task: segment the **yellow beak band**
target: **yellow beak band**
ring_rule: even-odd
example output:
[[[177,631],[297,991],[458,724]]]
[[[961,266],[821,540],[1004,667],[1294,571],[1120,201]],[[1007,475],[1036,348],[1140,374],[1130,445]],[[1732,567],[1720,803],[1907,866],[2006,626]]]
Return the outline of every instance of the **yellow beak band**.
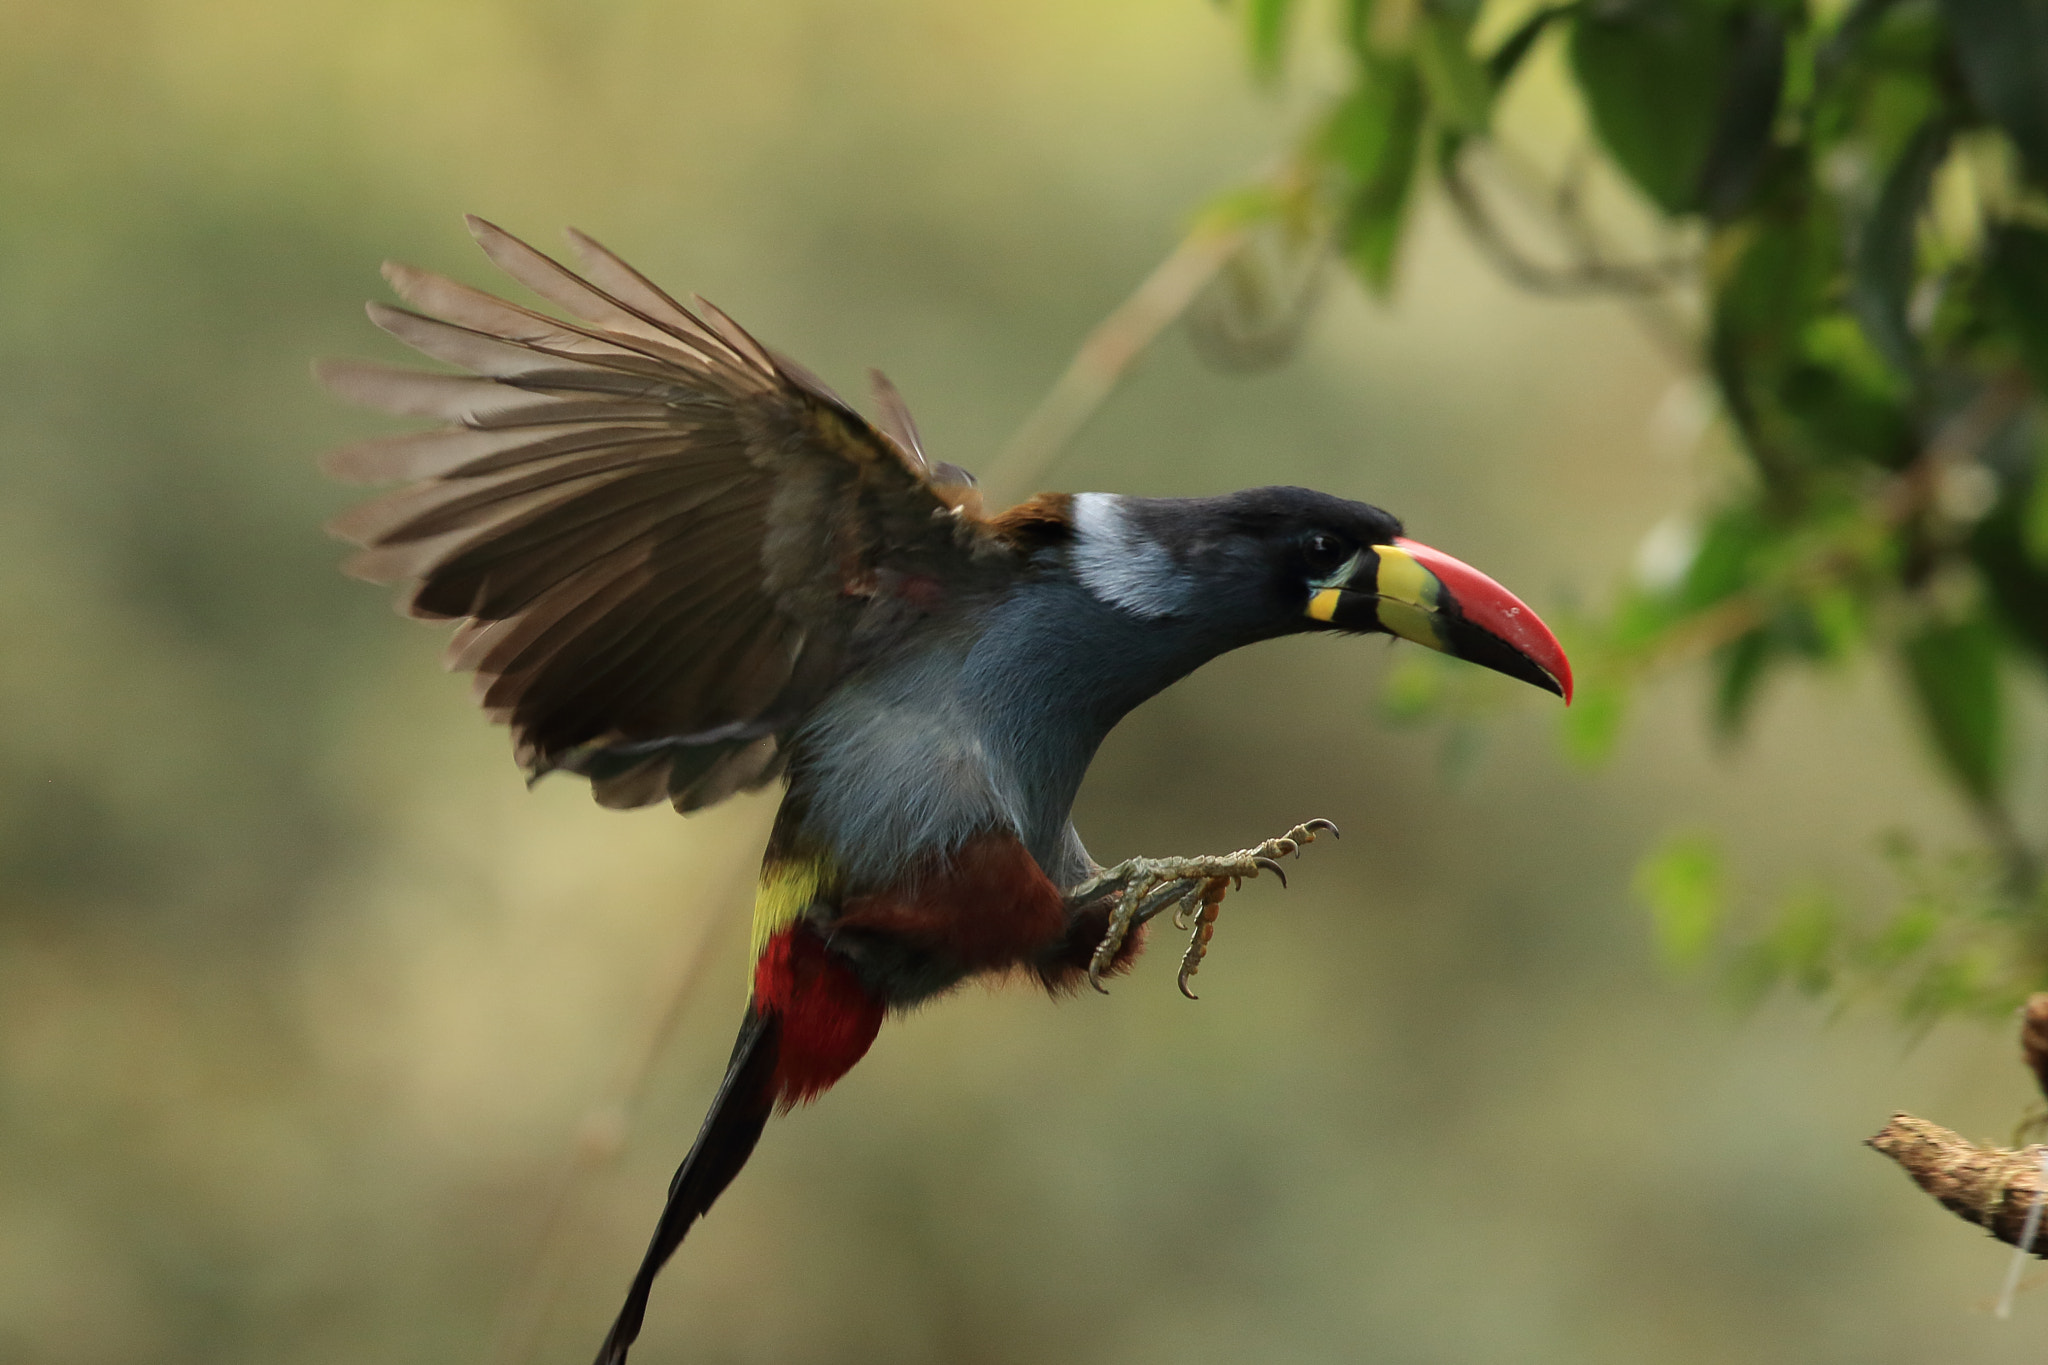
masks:
[[[1430,617],[1437,608],[1442,589],[1439,579],[1406,551],[1395,545],[1373,546],[1377,561],[1374,589],[1378,622],[1388,632],[1436,650],[1445,647]],[[1326,623],[1334,620],[1347,589],[1335,585],[1316,588],[1306,606],[1306,616]],[[1349,569],[1342,576],[1349,582]]]
[[[1435,629],[1430,616],[1437,608],[1441,586],[1437,578],[1405,551],[1396,546],[1382,545],[1373,547],[1378,560],[1376,590],[1379,598],[1377,612],[1381,625],[1391,633],[1433,649],[1442,650],[1445,644]]]

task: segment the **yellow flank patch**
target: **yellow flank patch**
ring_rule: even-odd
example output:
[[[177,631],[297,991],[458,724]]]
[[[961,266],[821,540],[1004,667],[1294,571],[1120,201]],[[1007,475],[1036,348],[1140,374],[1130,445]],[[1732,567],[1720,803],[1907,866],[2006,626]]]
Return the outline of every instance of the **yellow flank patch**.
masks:
[[[1441,584],[1437,578],[1406,552],[1395,546],[1383,545],[1374,547],[1379,563],[1376,580],[1376,590],[1383,599],[1389,598],[1426,611],[1436,608]]]
[[[1442,650],[1443,644],[1435,630],[1429,614],[1409,603],[1382,596],[1379,601],[1377,611],[1381,625],[1394,634],[1432,649]]]
[[[1324,622],[1332,621],[1338,606],[1341,593],[1338,588],[1325,588],[1318,591],[1311,597],[1306,613],[1310,618]]]
[[[802,916],[813,903],[823,880],[823,862],[817,859],[798,859],[773,863],[764,867],[757,891],[751,931],[750,970],[752,962],[758,960],[772,939]]]

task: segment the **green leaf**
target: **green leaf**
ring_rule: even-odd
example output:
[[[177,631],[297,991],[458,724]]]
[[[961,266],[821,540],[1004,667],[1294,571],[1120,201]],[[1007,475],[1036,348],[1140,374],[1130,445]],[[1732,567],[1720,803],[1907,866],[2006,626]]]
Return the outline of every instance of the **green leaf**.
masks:
[[[1485,132],[1491,113],[1492,84],[1485,69],[1469,49],[1470,23],[1431,5],[1422,12],[1412,37],[1415,59],[1430,101],[1446,126],[1462,133],[1475,134]]]
[[[2005,226],[1994,235],[1989,246],[1985,298],[1987,308],[2008,330],[2037,386],[2048,388],[2048,233],[2033,227]]]
[[[1810,198],[1789,211],[1743,221],[1717,235],[1713,327],[1709,351],[1728,411],[1733,416],[1770,491],[1780,501],[1805,496],[1826,467],[1867,462],[1900,469],[1916,455],[1921,441],[1906,403],[1912,392],[1875,351],[1855,320],[1842,310],[1843,235],[1832,211]]]
[[[1774,379],[1773,397],[1801,448],[1811,457],[1864,460],[1892,469],[1904,468],[1920,451],[1918,435],[1905,405],[1913,392],[1871,344],[1867,333],[1857,321],[1843,314],[1823,314],[1799,331],[1797,349]]]
[[[2039,448],[2043,442],[2041,433],[2037,430],[2035,434],[2036,449],[2033,456],[2036,475],[2025,496],[2021,513],[2020,532],[2021,544],[2027,558],[2036,569],[2048,567],[2048,478],[2039,477],[2038,471],[2048,464],[2048,453]]]
[[[2043,661],[2048,663],[2048,567],[2029,547],[2029,540],[2038,535],[2048,549],[2048,493],[2044,493],[2043,460],[2037,452],[2031,469],[2020,476],[2015,487],[1974,530],[1968,546],[2002,622]],[[2030,530],[2029,521],[2038,516],[2045,522],[2040,532]],[[2037,450],[2046,436],[2037,428],[2033,435]]]
[[[1851,264],[1851,298],[1854,311],[1873,347],[1899,375],[1910,378],[1918,371],[1918,348],[1906,318],[1915,279],[1917,225],[1934,176],[1949,146],[1950,129],[1946,116],[1938,114],[1921,125],[1888,172],[1879,199],[1860,229]]]
[[[1955,623],[1937,623],[1924,627],[1901,643],[1901,651],[1923,720],[1948,773],[1970,796],[1983,803],[1997,796],[2007,768],[2004,702],[1999,666],[2000,642],[1996,627],[1980,614]]]
[[[1283,63],[1288,22],[1295,0],[1244,0],[1245,41],[1253,72],[1258,79],[1270,83],[1278,79]]]
[[[1681,968],[1698,965],[1713,948],[1725,908],[1725,867],[1719,845],[1707,834],[1691,833],[1673,837],[1639,864],[1634,880],[1635,892],[1650,910],[1657,946],[1668,965]]]
[[[1932,944],[1943,922],[1943,916],[1938,906],[1924,899],[1915,899],[1908,902],[1877,932],[1861,946],[1861,955],[1871,970],[1880,973],[1889,972],[1923,952]]]
[[[1363,58],[1371,56],[1371,26],[1375,5],[1374,0],[1344,0],[1340,14],[1341,34],[1346,46],[1355,55]]]
[[[1813,630],[1818,658],[1824,661],[1844,661],[1854,656],[1868,635],[1866,603],[1862,596],[1847,587],[1835,585],[1818,587],[1808,592],[1804,605]]]
[[[1693,612],[1709,607],[1754,585],[1761,554],[1772,538],[1772,529],[1754,507],[1739,504],[1723,509],[1708,523],[1679,591],[1682,607]]]
[[[1733,219],[1744,209],[1758,183],[1773,145],[1773,131],[1786,80],[1787,37],[1784,23],[1777,16],[1761,10],[1749,10],[1738,15],[1731,43],[1729,63],[1716,117],[1714,133],[1697,179],[1697,204],[1718,222]]]
[[[1841,16],[1816,57],[1817,75],[1821,82],[1831,81],[1859,57],[1859,49],[1866,38],[1901,0],[1856,0]]]
[[[1334,110],[1322,137],[1324,153],[1346,183],[1337,245],[1344,258],[1375,292],[1384,294],[1391,282],[1396,255],[1406,220],[1418,163],[1426,110],[1421,81],[1413,63],[1402,59],[1378,59],[1361,64],[1359,86]]]
[[[1384,298],[1391,288],[1408,206],[1407,185],[1403,182],[1401,194],[1391,200],[1373,196],[1363,200],[1348,220],[1340,246],[1345,258],[1376,296]]]
[[[1832,897],[1822,888],[1810,888],[1789,898],[1781,911],[1779,921],[1770,934],[1771,948],[1781,970],[1798,990],[1809,997],[1822,995],[1834,984],[1834,974],[1829,958],[1840,936],[1840,910]]]
[[[1964,1013],[1988,1017],[2007,1015],[2018,1005],[2024,993],[2015,989],[2003,968],[2000,955],[1987,945],[1976,945],[1953,958],[1931,962],[1907,992],[1901,1003],[1901,1014],[1908,1022],[1931,1024],[1947,1014]]]
[[[1751,631],[1722,649],[1717,656],[1719,678],[1716,688],[1714,715],[1717,728],[1725,737],[1733,738],[1739,734],[1758,693],[1760,684],[1776,651],[1769,632],[1760,629]]]
[[[1570,54],[1580,89],[1599,138],[1621,168],[1656,205],[1673,215],[1688,212],[1698,206],[1701,176],[1715,138],[1731,54],[1728,32],[1716,7],[1690,0],[1636,0],[1580,12],[1573,26]]]
[[[1910,392],[1909,388],[1874,345],[1869,332],[1857,319],[1843,313],[1829,312],[1812,318],[1797,335],[1800,361],[1827,369],[1850,388],[1889,400],[1904,399]]]
[[[1580,5],[1573,3],[1543,8],[1528,16],[1494,51],[1486,60],[1487,73],[1497,91],[1508,82],[1553,22],[1576,13]]]
[[[1942,0],[1941,11],[1952,35],[1965,82],[1976,105],[2014,140],[2035,179],[2048,184],[2048,0]]]
[[[1809,243],[1799,224],[1765,220],[1726,229],[1716,234],[1710,259],[1711,327],[1706,351],[1725,408],[1769,489],[1780,494],[1799,482],[1801,474],[1782,445],[1772,399],[1776,378],[1784,366],[1789,337],[1796,329],[1811,288],[1809,278],[1817,273]]]

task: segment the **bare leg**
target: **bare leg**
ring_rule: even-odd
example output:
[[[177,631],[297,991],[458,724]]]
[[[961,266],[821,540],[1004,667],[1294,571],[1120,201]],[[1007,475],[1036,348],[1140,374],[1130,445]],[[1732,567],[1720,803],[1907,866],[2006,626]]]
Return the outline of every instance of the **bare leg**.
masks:
[[[1181,993],[1195,999],[1187,985],[1205,955],[1223,897],[1230,887],[1265,870],[1273,872],[1285,887],[1285,873],[1276,859],[1298,853],[1321,832],[1339,833],[1332,822],[1316,818],[1251,848],[1224,855],[1129,859],[1103,870],[1065,893],[1069,906],[1078,907],[1114,898],[1116,902],[1104,937],[1093,953],[1088,970],[1090,985],[1106,994],[1099,976],[1113,961],[1128,932],[1173,905],[1176,925],[1192,934],[1179,971]]]

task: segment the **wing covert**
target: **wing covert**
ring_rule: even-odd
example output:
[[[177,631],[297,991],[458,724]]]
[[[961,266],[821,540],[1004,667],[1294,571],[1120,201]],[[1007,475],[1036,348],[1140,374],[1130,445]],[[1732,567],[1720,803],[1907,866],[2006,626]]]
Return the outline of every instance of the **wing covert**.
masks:
[[[800,366],[769,351],[708,303],[685,308],[595,241],[572,231],[582,275],[474,217],[469,226],[490,259],[570,318],[552,317],[414,268],[388,264],[385,276],[410,309],[369,304],[372,321],[417,350],[472,373],[431,373],[353,362],[324,363],[320,377],[347,398],[396,413],[440,418],[448,425],[350,445],[323,462],[340,479],[405,485],[340,516],[329,529],[363,547],[346,567],[370,581],[404,583],[401,606],[417,618],[458,621],[446,663],[472,672],[486,714],[512,728],[517,760],[534,777],[561,767],[587,775],[603,805],[634,806],[665,798],[687,811],[773,779],[782,768],[781,738],[841,677],[863,632],[905,617],[892,583],[966,581],[1004,545],[981,519],[972,481],[949,465],[934,478],[900,399],[886,389],[884,435]]]

